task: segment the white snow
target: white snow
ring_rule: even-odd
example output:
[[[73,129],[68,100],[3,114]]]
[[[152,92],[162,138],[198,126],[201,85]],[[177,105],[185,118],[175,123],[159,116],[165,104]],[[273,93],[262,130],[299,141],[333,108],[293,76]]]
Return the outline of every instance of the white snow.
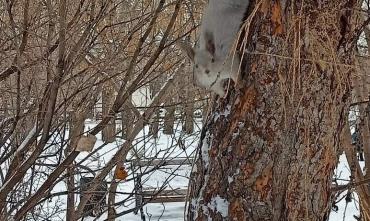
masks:
[[[215,113],[214,120],[216,121],[222,116],[226,117],[230,114],[231,110],[231,105],[227,105],[225,108],[225,110],[219,113]]]
[[[29,132],[26,137],[22,142],[20,145],[17,149],[15,153],[15,155],[21,151],[35,134],[36,134],[36,128],[37,130],[36,123],[31,130]]]
[[[199,141],[199,133],[195,136],[185,136],[180,129],[182,125],[179,122],[175,127],[175,135],[165,135],[159,131],[159,138],[155,140],[151,139],[147,136],[149,128],[145,127],[143,131],[139,134],[133,146],[139,152],[145,150],[145,157],[149,158],[154,156],[159,157],[173,158],[189,156],[193,155]],[[165,184],[165,189],[183,189],[187,187],[191,169],[190,165],[179,166],[166,166],[156,171],[151,172],[142,177],[143,184],[143,188],[160,188]],[[181,202],[179,203],[151,203],[144,206],[144,210],[147,220],[180,221],[184,220],[184,211],[185,203]],[[91,170],[96,170],[110,160],[124,140],[118,138],[115,142],[108,144],[97,153],[85,159],[89,153],[81,153],[76,160],[77,164],[82,161],[82,165]],[[345,199],[337,203],[339,210],[330,212],[330,221],[355,221],[354,215],[359,215],[358,200],[357,194],[353,193],[353,201],[346,204]],[[135,202],[134,198],[124,201],[130,194],[134,187],[134,181],[123,181],[118,184],[116,202],[124,202],[116,208],[117,213],[123,212],[135,206]],[[57,211],[51,219],[52,221],[65,220],[66,199],[66,195],[62,195],[57,197],[53,197],[45,202],[40,210],[46,214],[50,208],[56,205],[61,210]],[[225,219],[228,215],[229,202],[221,196],[217,195],[207,204],[200,205],[206,213],[211,211],[220,213]],[[339,179],[337,183],[341,185],[348,183],[350,172],[346,158],[343,154],[339,159],[339,163],[334,176]],[[211,139],[210,135],[206,134],[201,147],[201,155],[205,165],[209,165],[209,143]],[[136,214],[130,213],[115,219],[118,221],[122,220],[141,221],[140,213]],[[51,194],[58,193],[66,190],[66,185],[63,180],[56,185]],[[190,204],[195,211],[199,209],[196,205],[204,199],[201,194],[198,198],[192,199]],[[99,218],[86,218],[83,220],[104,220],[108,217],[106,212]],[[33,136],[36,131],[36,126],[29,133],[22,145]],[[128,180],[133,178],[131,165],[127,162],[126,167],[129,172]],[[98,134],[96,143],[94,149],[102,145],[101,134]],[[87,120],[85,130],[94,126],[97,122]],[[186,147],[185,151],[174,141],[182,139]],[[49,157],[44,163],[56,163],[55,159]],[[84,176],[92,176],[91,172],[87,171],[82,168],[81,170],[85,172]],[[37,170],[48,172],[45,167],[37,166]],[[112,180],[113,172],[105,179],[109,182]],[[233,176],[229,176],[228,181],[230,184],[234,180]],[[80,195],[76,193],[76,205],[78,204]],[[76,182],[78,185],[81,177],[77,174]],[[38,188],[41,183],[35,183],[34,190]],[[205,176],[204,184],[208,182],[209,177]],[[130,152],[129,159],[135,156]],[[147,171],[151,168],[142,168],[143,171]],[[342,192],[340,197],[345,196],[346,192]],[[239,169],[235,173],[236,176],[240,172]],[[201,128],[200,121],[198,127],[194,128]],[[238,126],[242,127],[245,125],[241,124]],[[30,178],[27,175],[25,179]],[[205,185],[202,188],[204,191]]]
[[[218,195],[216,197],[212,198],[210,203],[208,205],[209,208],[215,212],[219,212],[222,216],[222,217],[227,218],[229,209],[229,203],[226,199],[222,198]]]
[[[207,133],[202,142],[201,151],[201,153],[202,159],[206,167],[209,165],[209,149],[210,143],[209,145],[210,139],[210,137],[208,133]]]
[[[228,182],[229,184],[233,182],[234,178],[233,180],[233,177],[228,176]]]

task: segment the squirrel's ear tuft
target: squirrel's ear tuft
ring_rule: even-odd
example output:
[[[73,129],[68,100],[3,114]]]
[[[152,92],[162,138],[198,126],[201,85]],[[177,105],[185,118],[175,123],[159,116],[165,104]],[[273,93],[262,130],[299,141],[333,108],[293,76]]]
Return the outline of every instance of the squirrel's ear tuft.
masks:
[[[212,56],[215,56],[215,47],[214,38],[212,34],[208,32],[206,32],[204,36],[205,39],[206,49]]]
[[[194,62],[194,57],[195,53],[193,48],[190,44],[190,43],[182,41],[178,41],[177,43],[176,41],[176,45],[178,45],[181,50],[186,53],[186,54],[190,59],[190,60]]]

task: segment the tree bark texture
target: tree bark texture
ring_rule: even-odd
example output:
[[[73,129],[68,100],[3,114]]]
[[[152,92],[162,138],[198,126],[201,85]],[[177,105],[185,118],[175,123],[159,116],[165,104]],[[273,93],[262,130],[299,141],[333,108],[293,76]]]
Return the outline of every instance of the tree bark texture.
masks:
[[[358,153],[358,148],[354,149],[350,147],[345,149],[348,162],[351,167],[351,174],[354,178],[355,182],[359,182],[369,178],[367,173],[363,174],[362,170],[357,159],[357,153],[361,161],[360,154],[364,155],[362,160],[365,160],[365,166],[364,170],[369,171],[369,158],[370,151],[369,136],[369,126],[368,105],[369,104],[366,103],[358,105],[359,117],[357,127],[359,135],[358,140],[360,147],[360,152]],[[358,102],[362,102],[368,99],[369,90],[368,85],[368,70],[369,62],[368,58],[363,59],[359,57],[357,59],[356,68],[357,76],[352,77],[352,83],[354,89],[352,95],[352,103]],[[368,185],[362,185],[356,188],[356,192],[358,195],[360,204],[361,220],[364,221],[370,221],[370,193]],[[368,45],[369,45],[370,41],[368,40],[370,36],[370,31],[366,28],[364,29],[365,34]],[[349,131],[349,128],[346,130]],[[350,136],[350,133],[347,134]],[[351,140],[350,138],[347,140]]]
[[[110,114],[109,111],[112,105],[113,105],[114,97],[114,88],[109,84],[105,85],[102,92],[102,112],[103,118]],[[102,131],[102,138],[104,142],[106,142],[110,143],[115,141],[116,132],[115,123],[115,117],[113,116],[112,118],[107,124]]]
[[[158,138],[159,127],[160,117],[160,110],[161,109],[157,108],[151,120],[151,122],[149,126],[149,135],[156,139]],[[153,98],[160,90],[161,85],[163,85],[163,80],[159,78],[160,79],[155,79],[150,82],[150,88],[151,94],[150,99],[154,99]]]
[[[122,129],[122,135],[123,139],[127,139],[128,135],[130,134],[134,124],[134,121],[135,117],[132,109],[131,111],[128,105],[126,105],[121,113],[122,121],[121,119]],[[132,98],[133,97],[129,97],[128,102],[131,102]]]
[[[194,99],[194,89],[191,82],[191,77],[189,76],[187,76],[185,82],[187,85],[184,90],[184,92],[186,95],[186,97],[180,97],[185,104],[183,105],[184,113],[184,118],[183,122],[184,122],[182,130],[189,134],[193,133],[194,129],[194,109],[195,107],[193,97]]]
[[[174,103],[174,99],[172,98],[173,99],[169,99],[168,103],[165,104],[169,106],[166,106],[165,109],[164,124],[163,129],[163,133],[169,135],[173,134],[174,132],[175,115],[176,107]],[[173,93],[172,91],[171,93]]]
[[[71,113],[70,126],[70,137],[71,137],[69,146],[68,147],[65,151],[65,155],[68,156],[76,147],[79,139],[83,133],[84,131],[84,124],[86,116],[86,115],[87,114],[74,112],[75,113]],[[66,221],[74,221],[75,219],[74,209],[75,207],[75,177],[76,169],[75,167],[72,163],[67,169],[66,176],[67,176],[66,180],[68,193],[67,198],[67,202]]]
[[[218,98],[212,105],[212,109],[203,128],[196,164],[191,175],[188,220],[254,220],[311,220],[326,220],[331,206],[331,180],[336,164],[341,131],[344,125],[350,99],[350,75],[353,71],[352,26],[354,1],[323,1],[301,0],[294,1],[251,1],[248,11],[248,16],[244,27],[245,37],[239,41],[239,47],[244,49],[243,54],[242,71],[234,90],[230,88],[227,98]]]

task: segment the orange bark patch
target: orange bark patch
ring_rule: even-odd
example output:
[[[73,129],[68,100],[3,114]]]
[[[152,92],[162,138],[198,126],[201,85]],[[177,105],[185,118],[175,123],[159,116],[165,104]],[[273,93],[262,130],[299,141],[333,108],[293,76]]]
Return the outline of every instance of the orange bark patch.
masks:
[[[318,174],[322,175],[322,177],[327,177],[324,175],[329,174],[330,174],[330,170],[331,172],[334,166],[335,167],[336,164],[336,160],[333,153],[330,149],[331,148],[326,148],[324,151],[321,162],[322,162],[322,165],[318,172]]]
[[[261,11],[264,15],[265,17],[268,13],[270,4],[271,3],[270,0],[264,0],[262,3],[260,8],[259,11]]]
[[[330,148],[326,148],[325,154],[324,157],[325,161],[323,162],[326,162],[328,166],[331,167],[335,166],[337,162],[336,161],[335,155],[331,149]],[[325,172],[327,172],[331,171],[331,168],[329,168],[329,170]]]
[[[244,115],[249,112],[256,106],[257,102],[257,90],[253,87],[249,87],[244,91],[244,95],[241,96],[239,101],[235,110],[235,114],[234,114],[232,122],[234,122],[231,126],[230,128],[233,129],[230,131],[232,131],[236,128],[239,121],[239,119],[244,119]]]
[[[229,206],[229,212],[230,220],[239,220],[241,221],[246,220],[245,213],[245,212],[242,205],[242,201],[240,199],[236,199],[232,201]]]
[[[254,169],[255,169],[253,164],[249,163],[247,163],[241,168],[243,172],[245,177],[248,178],[250,174],[251,175],[254,171]]]
[[[267,76],[267,77],[261,80],[260,83],[263,85],[267,85],[273,82],[273,78],[271,76]]]
[[[246,154],[247,146],[245,145],[240,145],[240,147],[238,148],[236,148],[236,153],[235,151],[236,155],[237,156],[244,156]]]
[[[257,66],[258,68],[257,63],[253,63],[251,66],[251,73],[256,73],[257,71]]]
[[[272,180],[272,168],[270,167],[266,167],[263,171],[261,175],[256,179],[255,186],[255,191],[256,189],[259,193],[260,192],[262,198],[265,199],[266,199],[271,188],[270,187],[270,180]]]
[[[275,1],[272,8],[272,14],[271,19],[273,23],[274,27],[273,34],[275,35],[279,35],[283,33],[282,16],[280,1]]]
[[[242,96],[242,101],[240,104],[242,105],[240,109],[239,107],[240,112],[243,113],[248,112],[256,105],[257,91],[254,87],[249,87],[245,92],[243,98]]]

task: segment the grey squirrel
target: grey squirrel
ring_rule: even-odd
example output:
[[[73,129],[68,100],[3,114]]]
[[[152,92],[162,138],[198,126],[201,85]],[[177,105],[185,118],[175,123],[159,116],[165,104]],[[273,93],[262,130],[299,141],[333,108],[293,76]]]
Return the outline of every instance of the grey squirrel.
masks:
[[[204,12],[201,24],[199,39],[195,49],[186,43],[179,43],[180,47],[184,50],[190,59],[192,60],[194,69],[193,76],[194,83],[198,86],[211,90],[221,96],[225,96],[225,90],[223,86],[223,80],[231,78],[235,83],[239,73],[240,58],[237,53],[233,54],[232,51],[233,44],[236,39],[246,11],[249,4],[249,0],[210,0]]]

